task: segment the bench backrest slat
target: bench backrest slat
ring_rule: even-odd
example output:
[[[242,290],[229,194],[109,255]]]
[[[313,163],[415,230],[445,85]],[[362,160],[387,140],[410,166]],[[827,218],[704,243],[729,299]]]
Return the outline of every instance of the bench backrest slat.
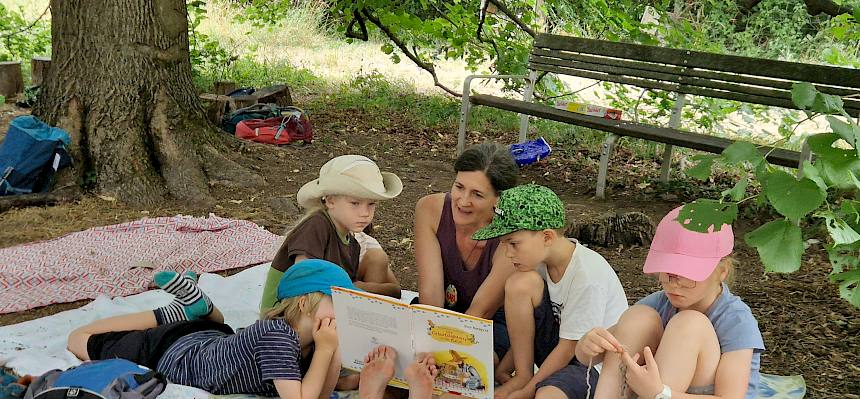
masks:
[[[794,81],[710,70],[684,67],[672,65],[642,62],[635,60],[630,60],[574,53],[557,50],[550,50],[539,48],[534,48],[531,54],[530,62],[536,64],[545,63],[544,60],[551,59],[557,62],[576,61],[602,65],[631,68],[646,71],[660,72],[685,77],[694,77],[740,83],[751,85],[791,90]],[[849,89],[819,84],[815,86],[822,92],[841,96],[854,95],[860,93],[860,89]]]
[[[535,41],[529,64],[530,69],[633,85],[641,87],[796,109],[791,99],[791,85],[796,81],[812,82],[822,92],[843,96],[846,111],[852,114],[860,113],[860,69],[853,69],[710,53],[547,34],[539,34]]]

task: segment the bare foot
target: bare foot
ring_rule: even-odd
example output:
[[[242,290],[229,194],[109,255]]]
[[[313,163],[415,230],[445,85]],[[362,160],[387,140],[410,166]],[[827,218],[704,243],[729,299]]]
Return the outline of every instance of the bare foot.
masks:
[[[433,393],[433,383],[438,373],[435,363],[435,359],[428,353],[421,353],[415,361],[406,368],[405,377],[409,387],[409,399],[430,399]]]
[[[382,398],[388,383],[394,376],[394,368],[396,353],[393,348],[386,346],[378,346],[365,357],[365,364],[360,374],[359,383],[359,395],[360,399],[378,399]]]

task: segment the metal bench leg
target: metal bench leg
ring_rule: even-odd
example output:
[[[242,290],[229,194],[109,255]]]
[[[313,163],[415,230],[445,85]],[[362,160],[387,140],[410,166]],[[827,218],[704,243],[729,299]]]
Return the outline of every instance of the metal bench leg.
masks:
[[[673,129],[679,129],[682,115],[682,111],[687,99],[685,94],[676,93],[674,106],[670,118],[669,127]],[[660,181],[666,184],[669,180],[672,158],[673,146],[669,144],[666,144],[663,155],[661,170]]]
[[[535,85],[536,77],[536,72],[532,70],[529,73],[528,81],[528,85],[524,93],[523,98],[523,102],[531,102],[533,95]],[[527,141],[527,136],[529,124],[529,115],[524,114],[520,114],[520,127],[518,141],[521,143]]]
[[[596,194],[596,199],[605,199],[605,193],[608,164],[614,145],[620,136],[610,133],[605,140],[602,146],[598,177],[597,181]]]
[[[673,149],[673,145],[669,144],[666,144],[664,150],[662,161],[660,180],[663,183],[667,183],[669,180],[671,165]]]
[[[472,108],[470,100],[470,88],[472,77],[467,77],[464,81],[464,87],[461,102],[461,114],[458,132],[457,153],[458,156],[465,150],[465,141],[466,129],[469,119],[469,114]]]

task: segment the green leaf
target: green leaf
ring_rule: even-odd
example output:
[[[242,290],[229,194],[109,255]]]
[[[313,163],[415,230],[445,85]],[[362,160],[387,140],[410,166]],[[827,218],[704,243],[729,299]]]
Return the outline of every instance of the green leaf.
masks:
[[[687,229],[692,231],[704,233],[710,231],[720,231],[724,224],[731,225],[737,217],[738,211],[737,203],[731,202],[724,202],[708,199],[698,199],[693,202],[685,205],[681,210],[678,217],[678,221]]]
[[[764,160],[764,157],[758,149],[751,143],[744,141],[737,141],[726,148],[722,153],[723,159],[729,163],[738,163],[746,161],[756,165]]]
[[[816,97],[817,91],[811,83],[805,82],[797,82],[792,85],[792,100],[800,109],[807,109],[812,105]]]
[[[854,243],[856,244],[844,245],[831,245],[827,247],[828,256],[832,267],[831,275],[833,275],[849,270],[857,269],[858,264],[860,264],[860,253],[858,253],[858,248],[860,248],[860,243]]]
[[[832,130],[850,145],[860,154],[860,145],[858,145],[858,141],[860,141],[860,126],[852,123],[847,123],[833,116],[827,116],[827,119]]]
[[[732,189],[728,189],[721,192],[721,196],[723,197],[730,196],[731,200],[737,202],[743,199],[749,181],[748,177],[744,177],[736,183]]]
[[[860,307],[860,270],[853,270],[831,275],[831,281],[839,283],[839,287],[840,297],[844,299],[856,307]]]
[[[386,43],[381,46],[381,51],[385,54],[391,54],[394,50],[393,45],[389,43]]]
[[[692,158],[700,160],[700,162],[694,166],[685,170],[684,173],[694,178],[701,180],[706,180],[710,175],[712,170],[712,166],[715,159],[719,156],[713,155],[698,155]]]
[[[825,218],[825,224],[833,240],[834,244],[851,244],[860,240],[860,235],[854,229],[850,227],[846,221],[840,218],[831,211],[824,211],[816,214],[816,216]]]
[[[804,251],[802,236],[800,228],[788,220],[782,219],[769,222],[750,232],[745,235],[745,240],[748,245],[756,248],[767,272],[790,273],[798,270],[801,263],[801,256]]]
[[[819,93],[818,92],[811,107],[813,111],[826,114],[840,113],[843,109],[843,102],[841,97],[834,95]]]
[[[798,221],[806,215],[820,206],[825,199],[826,195],[814,181],[805,178],[798,180],[793,176],[783,171],[775,171],[768,176],[764,189],[767,198],[773,207],[782,215],[793,221]]]
[[[817,167],[808,161],[804,161],[802,170],[803,172],[803,177],[813,181],[823,191],[827,191],[828,187],[821,175],[821,174]]]
[[[841,210],[845,217],[849,218],[848,222],[856,224],[860,222],[860,202],[852,200],[845,200],[841,205]]]

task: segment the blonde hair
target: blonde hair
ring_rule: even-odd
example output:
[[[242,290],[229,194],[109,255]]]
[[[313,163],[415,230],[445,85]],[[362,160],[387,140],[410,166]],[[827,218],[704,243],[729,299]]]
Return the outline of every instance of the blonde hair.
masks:
[[[727,273],[726,278],[722,281],[730,287],[733,283],[735,278],[737,261],[735,259],[731,254],[727,256],[723,257],[720,261],[718,265],[722,265],[726,267]]]
[[[301,298],[306,298],[306,310],[310,313],[316,313],[318,307],[325,294],[318,292],[314,292],[284,299],[275,304],[275,305],[264,313],[263,319],[270,320],[282,319],[292,326],[299,321],[301,316],[300,301]]]

